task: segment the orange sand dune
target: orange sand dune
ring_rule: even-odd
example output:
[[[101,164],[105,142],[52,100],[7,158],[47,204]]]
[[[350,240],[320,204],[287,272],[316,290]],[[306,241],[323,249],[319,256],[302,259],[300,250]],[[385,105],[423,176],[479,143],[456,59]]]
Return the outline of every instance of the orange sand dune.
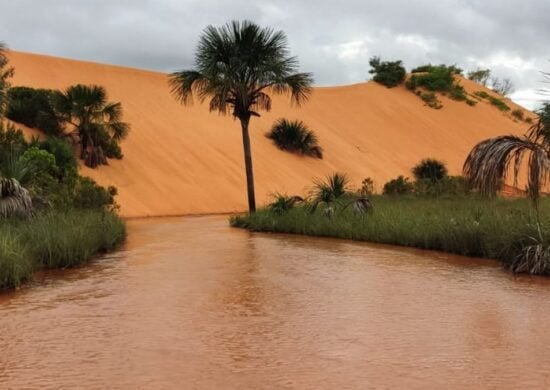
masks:
[[[444,109],[436,110],[426,107],[420,99],[403,87],[388,89],[373,82],[348,86],[316,88],[309,102],[300,108],[292,108],[284,97],[274,98],[273,111],[251,121],[252,148],[258,203],[267,202],[271,193],[305,194],[312,179],[335,171],[346,172],[357,188],[364,177],[372,177],[379,190],[388,179],[401,175],[410,175],[410,168],[422,158],[433,157],[446,161],[452,174],[459,174],[466,155],[475,143],[485,138],[506,133],[520,134],[525,132],[528,126],[513,120],[486,102],[481,102],[475,107],[443,98]],[[76,83],[105,85],[111,100],[122,102],[126,119],[132,126],[130,135],[122,144],[124,159],[95,170],[83,168],[83,172],[105,185],[118,186],[122,215],[129,217],[231,212],[247,209],[240,126],[238,121],[209,112],[206,105],[197,103],[190,107],[180,106],[170,94],[166,74],[154,72],[17,52],[11,52],[10,59],[16,70],[13,84],[47,88],[63,88]],[[316,132],[324,151],[324,160],[296,156],[279,150],[264,135],[276,118],[302,119]],[[471,92],[484,88],[465,79],[462,84]]]

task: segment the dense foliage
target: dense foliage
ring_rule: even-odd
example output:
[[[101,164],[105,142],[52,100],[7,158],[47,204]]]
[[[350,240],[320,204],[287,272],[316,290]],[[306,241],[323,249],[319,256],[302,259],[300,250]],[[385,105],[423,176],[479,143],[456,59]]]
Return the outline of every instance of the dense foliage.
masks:
[[[389,88],[394,87],[404,82],[406,74],[406,71],[401,60],[395,61],[381,61],[380,57],[372,57],[369,62],[370,67],[369,73],[373,75],[373,80]]]
[[[314,132],[308,128],[304,122],[296,120],[292,121],[282,118],[275,122],[268,134],[265,135],[274,141],[275,144],[282,150],[299,153],[305,155],[323,159],[323,149],[319,146],[318,139]]]
[[[11,88],[8,93],[8,104],[6,115],[9,119],[27,126],[38,129],[47,135],[65,138],[71,134],[78,140],[80,151],[80,157],[86,165],[93,168],[107,163],[108,158],[122,159],[123,155],[119,143],[128,134],[129,125],[122,121],[122,107],[120,103],[108,102],[105,88],[95,85],[85,85],[80,84],[69,87],[64,91],[18,87]]]
[[[8,94],[8,106],[6,112],[6,117],[14,121],[25,125],[29,127],[38,129],[50,136],[60,136],[62,132],[62,124],[60,119],[56,113],[53,103],[57,91],[45,89],[37,89],[26,87],[14,87],[9,89]]]
[[[440,161],[435,159],[427,158],[428,159],[423,159],[416,165],[412,168],[412,172],[416,180],[421,180],[425,179],[433,181],[437,181],[442,179],[447,176],[448,171],[444,163]]]

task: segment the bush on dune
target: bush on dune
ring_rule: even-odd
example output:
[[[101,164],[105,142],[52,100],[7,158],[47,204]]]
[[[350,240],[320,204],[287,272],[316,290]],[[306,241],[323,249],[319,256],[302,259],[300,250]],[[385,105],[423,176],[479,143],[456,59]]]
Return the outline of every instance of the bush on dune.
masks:
[[[372,57],[369,62],[371,68],[368,73],[373,74],[373,80],[389,88],[391,88],[403,83],[406,75],[406,71],[403,65],[402,61],[383,61],[378,57]]]
[[[272,139],[279,149],[322,159],[323,157],[323,150],[319,145],[317,137],[313,131],[308,128],[306,124],[301,121],[291,121],[283,118],[276,121],[269,132],[265,136]]]

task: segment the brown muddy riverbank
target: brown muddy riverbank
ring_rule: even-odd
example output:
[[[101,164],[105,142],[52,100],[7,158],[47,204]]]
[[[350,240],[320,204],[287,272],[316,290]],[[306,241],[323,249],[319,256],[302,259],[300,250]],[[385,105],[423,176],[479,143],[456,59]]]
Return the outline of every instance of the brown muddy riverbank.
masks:
[[[173,388],[254,389],[273,388],[320,389],[481,387],[506,388],[547,387],[550,383],[550,336],[545,327],[550,319],[550,280],[502,273],[495,262],[469,259],[445,254],[310,237],[256,234],[228,227],[226,217],[129,220],[129,240],[124,250],[84,268],[45,274],[42,284],[0,296],[0,382],[2,388]]]

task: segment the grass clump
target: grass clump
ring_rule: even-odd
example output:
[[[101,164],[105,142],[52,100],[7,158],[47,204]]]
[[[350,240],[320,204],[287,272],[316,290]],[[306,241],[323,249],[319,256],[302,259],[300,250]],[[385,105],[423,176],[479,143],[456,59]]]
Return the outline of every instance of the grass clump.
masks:
[[[489,101],[489,103],[493,105],[503,112],[507,112],[511,110],[511,108],[501,99],[491,95],[484,91],[477,91],[473,94],[483,99],[485,99]],[[516,115],[521,115],[524,113],[522,112],[522,114],[517,114],[516,112]],[[522,110],[515,110],[517,111],[521,111]]]
[[[5,227],[1,227],[0,232],[0,290],[10,288],[18,287],[22,282],[31,278],[34,269],[32,261],[27,248],[18,235],[14,233]]]
[[[0,229],[0,290],[19,286],[23,281],[31,279],[34,270],[45,269],[74,267],[85,263],[96,255],[112,251],[121,245],[126,237],[126,228],[124,223],[117,215],[110,211],[86,210],[73,209],[65,211],[55,210],[40,214],[29,220],[12,219],[4,220]]]
[[[322,159],[323,157],[323,150],[319,144],[318,139],[314,132],[308,128],[306,124],[301,121],[292,121],[282,118],[275,122],[270,131],[266,135],[266,137],[272,139],[279,149]]]

